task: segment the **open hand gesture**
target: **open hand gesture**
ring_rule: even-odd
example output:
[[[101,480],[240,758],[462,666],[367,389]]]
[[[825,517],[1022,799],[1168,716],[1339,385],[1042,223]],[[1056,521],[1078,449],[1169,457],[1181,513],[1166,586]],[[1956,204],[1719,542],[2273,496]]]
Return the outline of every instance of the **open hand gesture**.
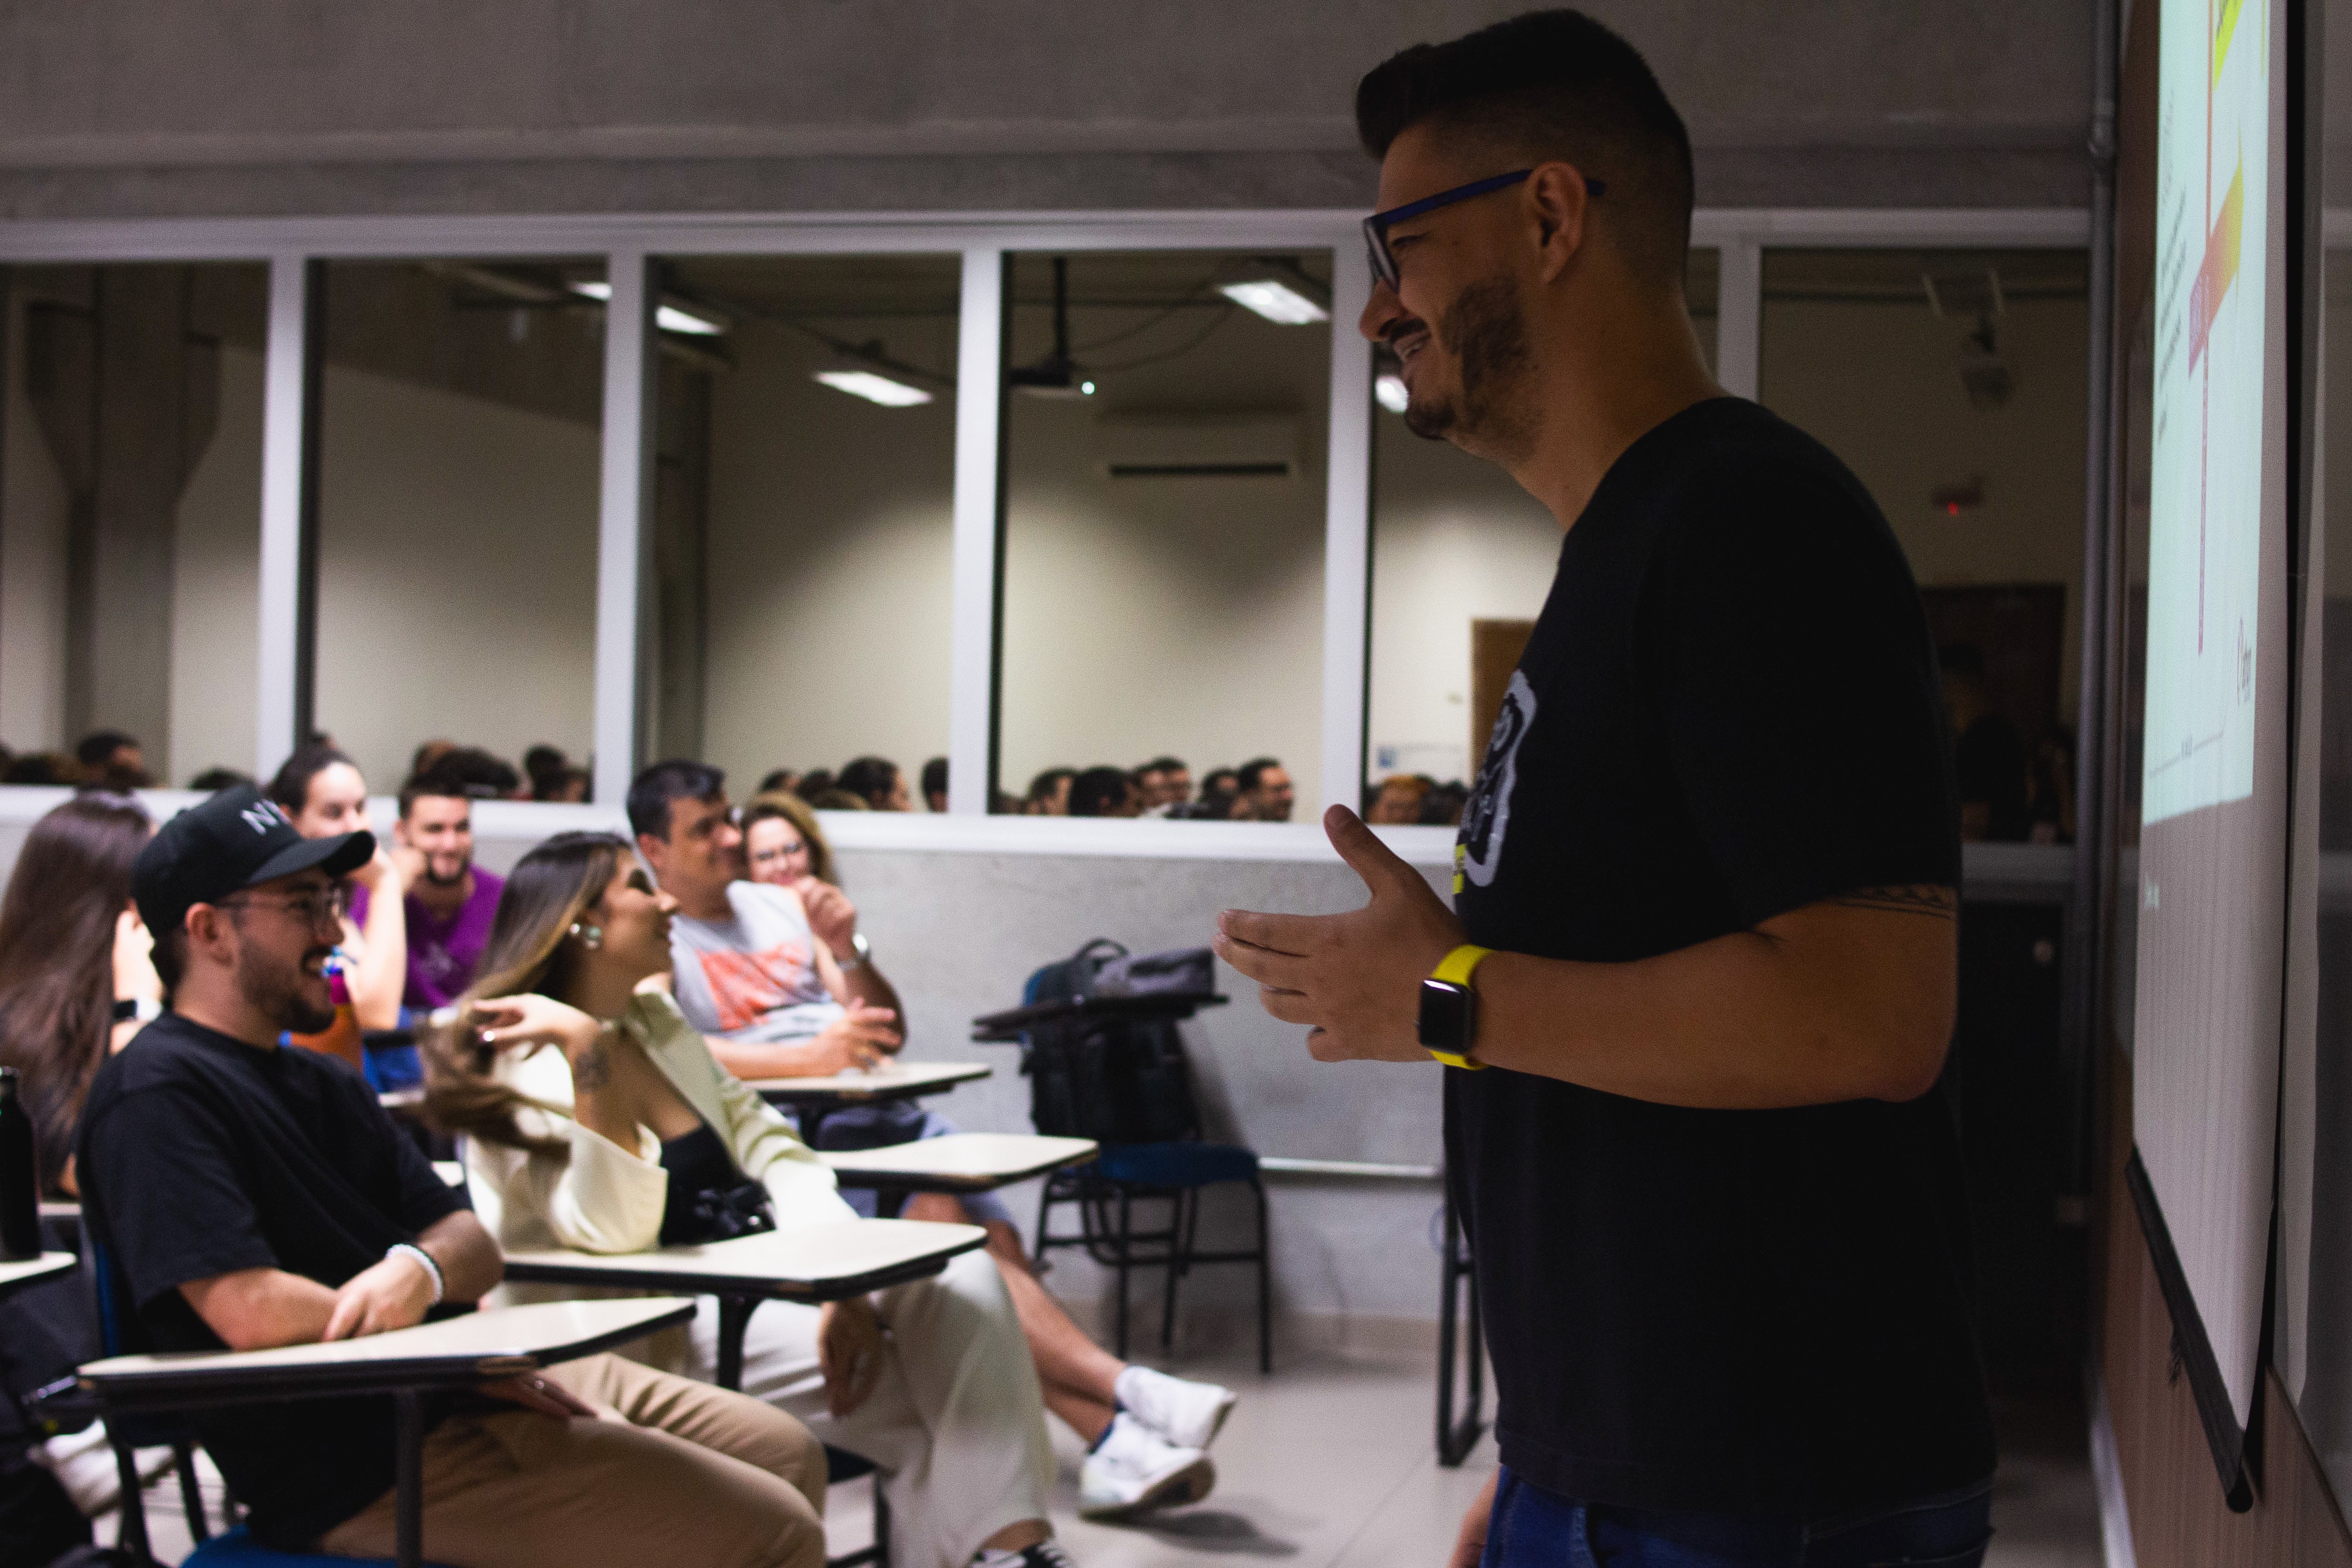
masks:
[[[1227,910],[1220,915],[1213,950],[1237,971],[1259,983],[1262,1005],[1276,1019],[1309,1026],[1308,1049],[1317,1060],[1428,1061],[1416,1037],[1420,984],[1463,938],[1459,922],[1418,871],[1388,848],[1351,810],[1335,805],[1325,814],[1324,825],[1334,848],[1366,884],[1370,900],[1363,909],[1338,915],[1303,916]]]

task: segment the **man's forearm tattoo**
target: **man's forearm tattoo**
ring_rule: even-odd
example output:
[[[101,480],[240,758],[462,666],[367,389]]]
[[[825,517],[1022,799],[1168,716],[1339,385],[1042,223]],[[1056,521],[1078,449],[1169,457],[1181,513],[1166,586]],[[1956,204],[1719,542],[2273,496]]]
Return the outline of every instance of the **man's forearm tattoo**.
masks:
[[[607,1087],[611,1079],[611,1064],[604,1040],[601,1037],[571,1065],[575,1090],[593,1091]]]
[[[1956,889],[1939,885],[1914,885],[1860,889],[1825,900],[1841,907],[1925,915],[1949,921],[1956,918],[1959,901]]]

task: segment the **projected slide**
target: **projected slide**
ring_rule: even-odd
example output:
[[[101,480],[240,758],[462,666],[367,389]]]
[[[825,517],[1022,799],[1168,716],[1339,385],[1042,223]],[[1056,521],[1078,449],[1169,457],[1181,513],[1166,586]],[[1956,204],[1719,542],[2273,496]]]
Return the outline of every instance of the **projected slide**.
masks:
[[[2269,79],[2264,0],[2164,0],[2151,512],[2143,823],[2248,796],[2254,785],[2254,708],[2263,437]],[[2207,48],[2177,47],[2202,37]]]

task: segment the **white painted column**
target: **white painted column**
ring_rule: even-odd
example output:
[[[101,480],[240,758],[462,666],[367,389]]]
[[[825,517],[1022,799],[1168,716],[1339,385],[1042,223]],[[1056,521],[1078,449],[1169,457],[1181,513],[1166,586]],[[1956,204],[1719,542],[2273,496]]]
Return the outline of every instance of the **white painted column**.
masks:
[[[1322,807],[1339,803],[1360,808],[1363,770],[1367,701],[1370,525],[1371,346],[1356,327],[1371,291],[1369,272],[1343,247],[1334,276],[1327,496],[1320,787]]]
[[[1735,238],[1720,247],[1717,329],[1717,381],[1727,393],[1751,399],[1759,396],[1760,370],[1761,295],[1761,247],[1753,238]]]
[[[993,738],[999,510],[1004,252],[978,247],[963,253],[957,384],[956,446],[953,485],[949,762],[950,814],[982,816],[989,809],[989,761]]]
[[[608,259],[610,293],[606,315],[593,698],[593,797],[602,808],[619,809],[639,763],[636,749],[640,636],[642,631],[641,559],[653,483],[652,315],[654,303],[648,258],[643,250],[613,251]]]
[[[300,647],[307,291],[307,259],[297,252],[271,257],[264,396],[254,775],[266,781],[281,764],[296,744],[298,667],[305,652]]]

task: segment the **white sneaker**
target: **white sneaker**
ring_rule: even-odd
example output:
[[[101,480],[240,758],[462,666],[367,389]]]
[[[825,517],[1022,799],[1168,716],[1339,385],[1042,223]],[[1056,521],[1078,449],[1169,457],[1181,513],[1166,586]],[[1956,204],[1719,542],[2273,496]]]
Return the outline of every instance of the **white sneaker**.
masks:
[[[1119,1405],[1152,1431],[1175,1447],[1205,1449],[1211,1445],[1237,1401],[1237,1394],[1218,1384],[1180,1379],[1140,1365],[1129,1365],[1118,1375],[1114,1391]]]
[[[1208,1496],[1215,1482],[1214,1464],[1199,1448],[1171,1445],[1127,1413],[1118,1414],[1100,1444],[1087,1457],[1080,1474],[1079,1516],[1092,1521],[1127,1518],[1158,1507],[1197,1501]]]

